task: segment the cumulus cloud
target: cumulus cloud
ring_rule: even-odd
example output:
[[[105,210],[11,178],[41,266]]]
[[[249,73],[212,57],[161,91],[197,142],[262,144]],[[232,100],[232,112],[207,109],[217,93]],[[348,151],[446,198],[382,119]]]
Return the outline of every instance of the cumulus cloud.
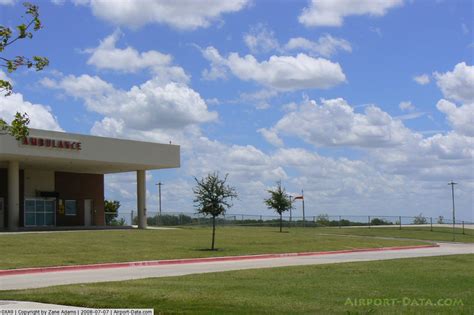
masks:
[[[203,79],[208,80],[227,79],[227,71],[226,60],[222,57],[217,49],[211,46],[204,49],[201,49],[201,52],[204,58],[210,62],[210,69],[204,69],[202,72]]]
[[[209,47],[204,51],[213,51],[212,59],[208,54],[204,54],[204,57],[211,61],[211,69],[207,73],[221,72],[218,70],[214,70],[217,65],[222,69],[226,67],[236,76],[240,79],[246,81],[253,81],[265,86],[282,91],[287,91],[303,89],[326,89],[345,82],[346,78],[340,65],[323,58],[314,58],[302,53],[295,56],[272,56],[266,61],[259,62],[254,56],[250,55],[242,57],[237,53],[232,53],[226,58],[222,57],[215,48]]]
[[[353,15],[360,15],[383,16],[391,9],[402,5],[404,0],[352,0],[348,1],[344,0],[312,0],[308,7],[304,8],[302,13],[298,18],[299,22],[309,27],[312,26],[342,26],[345,17]]]
[[[334,99],[322,100],[320,104],[313,100],[307,100],[296,110],[285,114],[275,125],[272,129],[276,134],[296,136],[318,147],[323,146],[343,146],[366,147],[383,147],[396,146],[401,144],[408,139],[414,136],[409,129],[405,127],[401,121],[393,118],[388,114],[375,106],[370,106],[366,107],[364,113],[356,113],[353,108],[342,98]]]
[[[430,76],[427,74],[422,74],[420,75],[414,76],[413,79],[415,82],[421,85],[425,85],[430,83]]]
[[[257,130],[264,138],[266,141],[273,145],[277,147],[282,147],[285,145],[284,144],[281,138],[280,138],[275,130],[271,129],[270,129],[261,128]]]
[[[453,103],[447,100],[443,99],[437,103],[436,107],[447,116],[447,119],[454,129],[454,130],[460,134],[472,137],[474,137],[474,103],[466,104],[462,105],[458,107]]]
[[[466,159],[464,160],[474,159],[474,138],[470,136],[466,136],[458,133],[454,131],[451,131],[444,135],[440,134],[436,134],[431,137],[426,138],[421,141],[419,145],[424,151],[434,155],[439,158],[444,159]]]
[[[86,49],[85,52],[91,54],[87,63],[101,69],[113,70],[128,73],[133,73],[143,69],[148,69],[157,76],[161,77],[163,81],[189,82],[189,77],[185,72],[183,68],[172,65],[173,56],[153,50],[139,53],[135,48],[128,46],[122,49],[115,46],[121,35],[120,31],[116,31],[110,35],[100,42],[99,46],[95,48]]]
[[[63,90],[67,94],[76,98],[97,99],[105,96],[106,94],[113,93],[115,89],[113,85],[103,80],[97,76],[92,76],[84,74],[85,75],[77,76],[69,75],[61,78],[60,80],[55,80],[47,77],[40,80],[40,84],[47,88],[58,89]]]
[[[327,34],[322,36],[316,41],[312,41],[301,37],[291,38],[288,42],[284,47],[287,50],[295,50],[306,51],[310,53],[315,55],[319,55],[325,57],[329,57],[336,53],[339,50],[348,52],[352,52],[352,46],[347,40],[339,38],[333,37]]]
[[[51,108],[47,106],[39,104],[34,104],[25,100],[24,99],[22,94],[18,93],[12,93],[9,97],[0,96],[0,117],[6,121],[11,121],[17,112],[23,113],[27,113],[30,119],[30,127],[32,128],[59,131],[63,131],[57,119],[52,112]]]
[[[241,58],[237,53],[231,53],[228,58],[228,66],[231,70],[233,74],[243,80],[255,81],[266,86],[281,90],[292,90],[318,88],[319,89],[326,89],[345,82],[346,78],[339,64],[322,58],[314,58],[302,53],[295,57],[289,56],[271,56],[268,61],[259,62],[251,54]]]
[[[435,72],[434,75],[437,84],[446,98],[457,101],[468,103],[474,102],[474,66],[468,66],[465,62],[461,62],[454,67],[453,71],[449,71],[445,73],[441,73]]]
[[[249,1],[247,0],[230,0],[222,1],[218,0],[194,1],[140,0],[79,0],[76,4],[90,6],[94,15],[115,25],[121,25],[133,28],[138,28],[146,24],[165,24],[178,29],[187,30],[193,30],[199,28],[208,27],[213,22],[220,19],[223,14],[237,12],[245,8]]]
[[[44,85],[51,88],[59,89],[74,97],[83,99],[88,109],[114,119],[118,125],[121,121],[126,122],[127,126],[139,130],[146,130],[151,128],[172,129],[181,128],[190,125],[213,121],[217,120],[217,113],[208,111],[206,104],[199,94],[187,86],[176,82],[163,83],[158,79],[152,79],[138,86],[134,86],[128,91],[116,89],[110,84],[96,76],[82,75],[78,77],[70,75],[57,81],[49,79]]]

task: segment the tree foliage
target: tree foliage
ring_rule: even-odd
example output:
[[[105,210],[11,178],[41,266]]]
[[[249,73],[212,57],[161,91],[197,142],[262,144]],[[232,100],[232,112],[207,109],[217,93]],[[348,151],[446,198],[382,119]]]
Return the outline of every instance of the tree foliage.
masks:
[[[421,212],[419,215],[414,217],[413,224],[427,224],[428,222],[426,216],[425,218]]]
[[[195,197],[194,202],[198,212],[208,215],[215,216],[221,215],[225,213],[226,209],[232,206],[231,200],[238,197],[235,188],[225,184],[229,175],[227,174],[223,179],[219,178],[219,173],[212,173],[199,180],[195,177],[196,186],[193,190]]]
[[[118,210],[121,206],[119,201],[115,200],[105,200],[104,203],[104,208],[106,215],[105,217],[106,221],[106,225],[118,225],[114,223],[118,222],[115,220],[118,216]]]
[[[37,72],[43,69],[50,63],[47,58],[39,56],[28,57],[22,56],[18,56],[8,57],[4,55],[6,48],[19,40],[33,38],[33,32],[40,30],[43,27],[39,17],[39,7],[25,1],[25,13],[28,17],[27,22],[17,25],[14,30],[4,25],[0,25],[0,66],[7,70],[8,73],[12,73],[21,67],[34,68]],[[27,136],[29,131],[28,126],[30,121],[26,113],[17,113],[11,123],[7,123],[4,119],[0,118],[0,132],[4,134],[9,134],[13,136],[17,139],[21,139]],[[13,87],[10,81],[0,79],[0,93],[4,93],[4,97],[11,95]]]
[[[285,190],[282,186],[281,181],[278,181],[276,189],[272,190],[268,190],[268,193],[270,193],[270,198],[265,199],[265,203],[269,209],[272,209],[280,215],[280,233],[282,230],[282,215],[285,211],[289,211],[292,207],[292,203],[291,196],[288,195]]]
[[[119,201],[115,200],[105,200],[104,204],[105,212],[110,213],[118,213],[118,210],[120,207],[121,206]]]
[[[224,214],[226,210],[232,206],[232,200],[238,196],[235,188],[225,184],[229,175],[227,174],[223,179],[219,177],[219,173],[211,173],[199,180],[195,177],[196,185],[193,191],[195,196],[194,203],[199,213],[212,216],[213,227],[211,249],[214,250],[215,238],[215,217]]]

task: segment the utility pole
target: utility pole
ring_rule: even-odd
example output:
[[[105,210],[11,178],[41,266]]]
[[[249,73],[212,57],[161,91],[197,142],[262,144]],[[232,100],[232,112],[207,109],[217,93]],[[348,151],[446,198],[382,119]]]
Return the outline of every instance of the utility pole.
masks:
[[[290,216],[289,223],[291,227],[292,213],[293,203],[294,199],[293,201],[293,196],[290,195],[289,198],[290,196]]]
[[[303,222],[303,227],[305,227],[305,205],[304,196],[304,192],[303,190],[301,191],[302,195],[302,206]]]
[[[452,208],[453,214],[452,212],[453,220],[452,228],[453,234],[453,242],[455,239],[455,208],[454,191],[454,185],[458,184],[452,181],[447,185],[451,185],[452,191]]]
[[[161,218],[161,211],[162,213],[161,204],[161,186],[164,185],[163,183],[159,182],[156,185],[158,186],[159,198],[159,214]]]

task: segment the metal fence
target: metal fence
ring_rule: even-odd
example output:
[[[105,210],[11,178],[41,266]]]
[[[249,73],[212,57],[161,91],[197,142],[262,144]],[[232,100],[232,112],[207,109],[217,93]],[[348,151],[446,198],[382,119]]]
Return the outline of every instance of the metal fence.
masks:
[[[379,227],[391,227],[401,229],[405,227],[444,231],[448,232],[447,228],[452,228],[454,221],[441,217],[411,216],[345,215],[331,215],[321,214],[321,215],[301,217],[302,216],[282,216],[283,226],[288,227],[335,227],[339,228],[356,227],[376,228]],[[198,213],[170,212],[147,212],[147,225],[152,226],[208,226],[212,224],[212,218]],[[223,226],[279,226],[280,222],[280,216],[274,215],[225,214],[216,218],[217,224]],[[106,225],[137,225],[137,211],[130,212],[106,213]],[[471,231],[470,235],[474,233],[474,223],[469,221],[456,220],[454,227],[459,228],[458,233],[466,234],[466,231]]]

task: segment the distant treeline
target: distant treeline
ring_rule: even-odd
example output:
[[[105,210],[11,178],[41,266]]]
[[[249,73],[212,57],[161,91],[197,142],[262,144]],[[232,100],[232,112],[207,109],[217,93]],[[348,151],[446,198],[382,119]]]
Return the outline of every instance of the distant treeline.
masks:
[[[151,226],[168,226],[191,225],[211,225],[211,218],[203,217],[193,217],[183,214],[178,214],[174,215],[170,214],[162,214],[147,218],[147,224]],[[299,217],[297,220],[285,221],[285,225],[303,226],[304,225],[309,227],[326,226],[332,227],[341,226],[368,226],[369,222],[358,222],[345,219],[337,220],[331,220],[328,215],[319,215],[312,220],[309,218],[304,222]],[[232,216],[230,217],[217,217],[216,222],[220,225],[236,225],[259,226],[279,226],[279,218],[265,220],[256,218],[254,219],[246,218],[240,219],[236,216]],[[369,225],[393,225],[393,222],[378,218],[372,218]],[[139,222],[135,216],[132,223],[136,225]]]

